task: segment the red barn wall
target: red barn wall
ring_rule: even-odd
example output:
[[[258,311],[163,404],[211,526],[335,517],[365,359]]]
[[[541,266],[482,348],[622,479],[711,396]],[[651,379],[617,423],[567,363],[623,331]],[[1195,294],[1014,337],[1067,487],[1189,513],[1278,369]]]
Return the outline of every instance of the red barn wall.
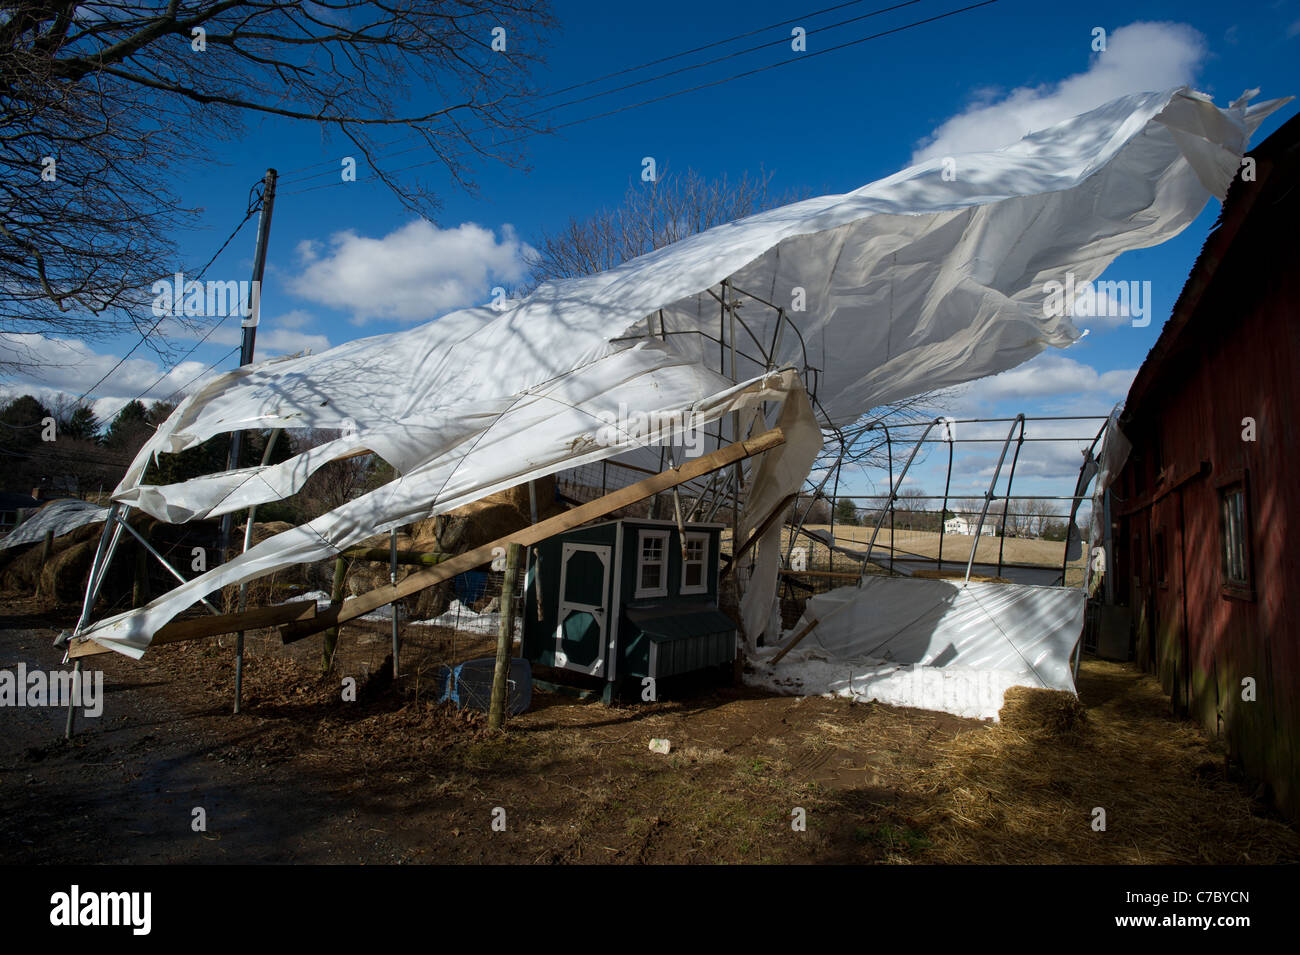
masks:
[[[1300,244],[1285,219],[1293,220],[1294,200],[1258,208],[1235,238],[1190,321],[1137,407],[1126,409],[1135,452],[1118,483],[1117,575],[1134,615],[1139,663],[1157,675],[1177,708],[1221,738],[1249,775],[1269,783],[1277,805],[1294,818],[1300,816],[1300,647],[1296,622],[1300,614],[1300,564],[1295,536],[1300,532],[1300,335],[1296,303],[1300,301]],[[1236,476],[1244,478],[1248,504],[1248,546],[1254,598],[1224,593],[1219,487]],[[1157,535],[1164,539],[1165,579],[1158,582]],[[1243,701],[1242,680],[1256,680],[1256,702]],[[1256,441],[1243,440],[1244,418],[1256,421]]]

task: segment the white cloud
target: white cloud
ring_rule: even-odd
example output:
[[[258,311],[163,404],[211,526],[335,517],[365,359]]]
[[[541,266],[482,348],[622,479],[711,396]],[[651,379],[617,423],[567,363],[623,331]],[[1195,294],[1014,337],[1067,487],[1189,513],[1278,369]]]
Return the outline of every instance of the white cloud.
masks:
[[[985,89],[968,109],[944,123],[917,146],[911,162],[969,152],[994,150],[1020,140],[1025,134],[1054,124],[1126,94],[1163,89],[1193,82],[1207,51],[1203,36],[1186,24],[1159,22],[1136,22],[1109,32],[1106,52],[1094,54],[1088,69],[1054,84],[1017,88],[998,100]],[[1081,33],[1080,44],[1088,44],[1090,36]]]
[[[295,309],[277,316],[268,323],[274,326],[297,330],[301,329],[314,321],[314,314],[301,309]]]
[[[352,312],[355,322],[384,318],[411,321],[430,319],[456,308],[487,302],[492,284],[514,284],[526,276],[524,257],[531,251],[509,225],[502,227],[499,241],[493,231],[469,222],[451,229],[441,229],[426,220],[416,220],[379,239],[364,237],[350,230],[332,235],[325,252],[314,242],[299,243],[298,253],[303,272],[289,281],[291,290],[305,299]]]
[[[120,356],[96,352],[84,342],[73,339],[56,339],[37,334],[2,334],[0,338],[0,362],[12,361],[27,366],[29,370],[15,373],[0,387],[0,393],[8,397],[31,394],[49,405],[62,398],[75,399],[89,386],[113,369]],[[132,357],[123,362],[96,390],[92,408],[101,421],[109,420],[127,401],[159,381],[145,396],[146,401],[164,398],[194,381],[206,370],[208,362],[186,359],[163,376],[164,367],[150,358]]]
[[[14,361],[31,366],[31,371],[17,375],[18,380],[5,385],[9,392],[21,392],[31,384],[77,394],[114,368],[120,356],[99,353],[80,340],[51,338],[38,334],[0,334],[0,361]],[[95,392],[99,395],[132,397],[157,380],[164,370],[160,364],[150,358],[132,357],[123,362]],[[165,395],[183,385],[206,367],[206,362],[188,359],[172,369],[150,394]]]
[[[1088,406],[1077,413],[1104,413],[1117,401],[1124,397],[1136,373],[1136,369],[1118,369],[1101,372],[1091,366],[1052,351],[1048,351],[1011,370],[971,383],[962,394],[960,404],[968,408],[1005,400],[1038,400],[1075,396],[1084,399],[1073,403]],[[1028,414],[1045,412],[1024,408]]]

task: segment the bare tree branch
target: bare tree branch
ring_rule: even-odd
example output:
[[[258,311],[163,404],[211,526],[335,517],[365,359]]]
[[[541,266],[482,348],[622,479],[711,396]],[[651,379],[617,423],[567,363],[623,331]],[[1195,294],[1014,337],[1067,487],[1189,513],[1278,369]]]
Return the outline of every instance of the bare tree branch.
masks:
[[[537,127],[528,121],[528,71],[538,61],[542,34],[553,24],[545,0],[297,0],[293,2],[234,0],[17,0],[0,10],[0,336],[51,334],[96,339],[127,329],[150,329],[151,284],[179,270],[173,236],[194,217],[171,185],[184,164],[211,161],[213,139],[230,139],[250,115],[316,124],[358,152],[408,209],[430,216],[439,204],[431,182],[382,168],[394,134],[414,137],[432,154],[424,172],[472,190],[471,164],[482,160],[519,163],[516,142]],[[505,29],[505,50],[492,48],[495,28]],[[168,346],[150,341],[161,355]]]

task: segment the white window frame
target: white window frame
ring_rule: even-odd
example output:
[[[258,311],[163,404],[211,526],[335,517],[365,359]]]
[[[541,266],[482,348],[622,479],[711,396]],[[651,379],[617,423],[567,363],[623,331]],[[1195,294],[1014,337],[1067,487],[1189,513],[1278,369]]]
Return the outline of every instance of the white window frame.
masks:
[[[665,530],[639,530],[637,542],[636,583],[634,599],[657,597],[666,597],[668,593],[667,577],[669,565],[669,553],[670,533]],[[642,584],[643,577],[642,572],[647,563],[656,563],[661,564],[660,587],[653,589],[643,589]],[[648,539],[657,539],[661,540],[661,559],[657,562],[646,562],[644,554],[644,542]]]
[[[709,534],[704,532],[687,532],[685,536],[686,543],[696,540],[702,541],[702,550],[700,584],[692,586],[687,584],[687,573],[688,563],[685,557],[685,547],[683,547],[683,558],[681,572],[680,593],[684,595],[708,594]],[[697,562],[691,560],[692,564]]]

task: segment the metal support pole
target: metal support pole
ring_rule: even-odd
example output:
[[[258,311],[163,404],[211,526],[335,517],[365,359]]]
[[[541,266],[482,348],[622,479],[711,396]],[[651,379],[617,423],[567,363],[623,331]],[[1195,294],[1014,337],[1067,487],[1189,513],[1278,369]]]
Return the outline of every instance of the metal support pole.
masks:
[[[249,315],[242,323],[240,366],[252,364],[254,356],[256,331],[260,315],[260,290],[264,273],[271,222],[274,204],[277,173],[275,169],[269,168],[264,177],[250,291]],[[227,558],[233,521],[233,512],[222,516],[220,527],[220,560],[224,563]],[[226,470],[232,471],[238,468],[243,433],[236,429],[231,434]]]
[[[245,640],[245,631],[240,630],[236,635],[235,672],[233,714],[238,715],[241,710],[243,669]],[[257,505],[250,505],[247,517],[243,545],[243,552],[247,552],[250,546]],[[264,468],[269,462],[273,449],[282,429],[274,429],[268,437],[262,458],[261,464]],[[246,608],[248,584],[245,582],[240,584],[237,610],[242,613]]]
[[[880,427],[885,431],[888,451],[889,467],[891,480],[889,497],[886,503],[888,508],[891,521],[890,570],[893,571],[893,557],[895,550],[893,513],[899,490],[917,454],[929,432],[941,419],[936,419],[927,425],[921,436],[916,442],[896,480],[893,477],[892,443],[890,440],[888,427],[882,423]],[[886,512],[882,510],[879,515],[867,549],[867,559],[869,559]],[[865,574],[866,560],[864,560],[859,579]]]
[[[968,583],[971,574],[981,531],[991,502],[993,498],[997,480],[1011,441],[1018,426],[1023,428],[1024,414],[1019,414],[1009,430],[1001,451],[989,488],[985,493],[984,502],[979,521],[976,527],[964,581]]]
[[[735,311],[729,298],[730,288],[726,280],[722,282],[722,295],[725,309],[730,319],[730,359],[731,379],[734,385],[738,382],[736,342],[735,343],[736,320]],[[739,521],[739,502],[743,481],[743,462],[737,461],[734,466],[732,540],[733,553],[739,545],[740,528]],[[733,441],[740,441],[740,413],[736,410],[732,415]]]
[[[126,523],[124,518],[118,517],[118,522],[122,526],[181,583],[188,583],[187,579],[168,562],[140,533]],[[215,615],[220,615],[220,611],[205,598],[200,598],[200,602]]]
[[[122,506],[113,501],[110,507],[91,568],[81,614],[72,632],[73,637],[79,636],[88,621],[107,570],[120,538],[121,526],[116,519]],[[65,739],[71,739],[75,723],[75,699],[70,696],[65,728]],[[74,661],[74,680],[79,680],[82,667],[81,658]],[[65,653],[64,663],[68,659]]]
[[[809,497],[809,503],[802,515],[797,522],[790,537],[790,543],[787,549],[786,562],[788,566],[793,552],[795,541],[802,531],[805,523],[831,474],[831,470],[828,468],[824,477]],[[797,499],[795,508],[797,512]]]
[[[1008,511],[1014,475],[1019,453],[1024,443],[1024,420],[1021,419],[1019,436],[1009,472],[1008,483],[1004,500],[1003,517],[999,538],[999,550],[996,575],[1000,577],[1003,567],[1003,561],[1006,526],[1006,516]]]
[[[115,552],[121,529],[116,518],[122,506],[115,502],[110,507],[92,565],[87,584],[87,591],[83,603],[82,612],[73,632],[73,636],[78,636],[87,623],[109,562]]]
[[[71,739],[73,731],[75,718],[75,706],[79,694],[74,692],[70,694],[65,726],[65,739]],[[79,688],[82,675],[82,658],[78,658],[74,661],[73,688]]]
[[[952,437],[952,425],[945,421],[945,430],[948,436],[948,459],[942,507],[940,518],[940,532],[937,567],[940,572],[943,568],[943,545],[946,528],[946,517],[952,469],[954,445]]]

